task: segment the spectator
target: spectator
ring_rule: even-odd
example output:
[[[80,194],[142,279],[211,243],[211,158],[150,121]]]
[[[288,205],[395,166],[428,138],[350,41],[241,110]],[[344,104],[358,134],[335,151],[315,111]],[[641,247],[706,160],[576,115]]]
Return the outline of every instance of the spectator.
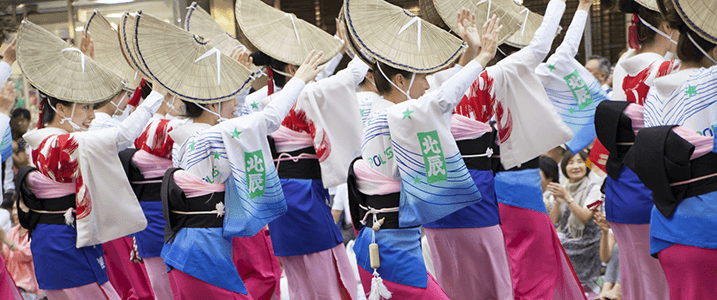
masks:
[[[610,77],[611,71],[611,64],[608,59],[601,56],[594,55],[590,56],[585,64],[585,68],[599,81],[606,93],[610,93],[612,89],[609,84],[608,78]]]
[[[22,138],[23,135],[28,132],[29,126],[31,121],[31,117],[30,113],[27,109],[20,107],[13,109],[11,117],[11,128],[13,140],[16,141]]]
[[[607,265],[605,274],[603,278],[603,282],[600,295],[598,296],[597,300],[614,300],[622,298],[622,293],[620,281],[619,260],[619,249],[614,236],[610,229],[609,224],[601,212],[596,212],[594,215],[595,223],[601,228],[600,255],[601,261]]]
[[[552,221],[557,226],[561,242],[583,287],[596,293],[599,293],[599,286],[595,283],[599,276],[601,266],[599,255],[600,229],[592,220],[593,212],[586,206],[601,198],[600,184],[590,179],[588,175],[591,170],[586,167],[587,154],[583,150],[574,155],[566,154],[561,161],[561,171],[570,180],[564,186],[553,182],[549,183],[547,188],[553,195],[556,202],[549,214]]]
[[[28,231],[20,225],[18,221],[17,208],[11,206],[12,212],[12,220],[15,225],[3,239],[5,246],[0,245],[2,248],[2,256],[5,261],[7,269],[25,300],[35,300],[43,298],[43,291],[38,288],[38,284],[35,277],[34,269],[34,265],[32,257],[30,240],[28,238]]]
[[[542,155],[539,160],[539,169],[541,177],[541,185],[543,196],[543,200],[546,206],[546,211],[550,211],[555,203],[554,196],[547,189],[549,183],[553,182],[558,184],[560,178],[558,165],[555,160],[545,155]]]

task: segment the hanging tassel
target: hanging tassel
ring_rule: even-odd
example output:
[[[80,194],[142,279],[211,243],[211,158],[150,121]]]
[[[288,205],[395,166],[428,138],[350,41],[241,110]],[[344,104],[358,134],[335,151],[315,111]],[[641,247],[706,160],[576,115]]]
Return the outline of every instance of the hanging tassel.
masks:
[[[268,92],[267,96],[269,96],[273,94],[274,92],[274,85],[273,78],[274,78],[272,70],[270,64],[267,68],[268,80],[267,79]]]
[[[44,127],[43,121],[44,113],[45,98],[41,96],[40,103],[38,107],[39,112],[37,124],[36,125],[38,130],[41,129],[45,128]]]
[[[141,257],[139,255],[137,242],[136,241],[136,237],[131,238],[133,239],[132,249],[130,251],[130,258],[131,262],[136,263],[143,263],[143,261]]]
[[[373,276],[371,283],[371,288],[370,293],[367,300],[371,300],[390,299],[392,296],[392,294],[387,288],[383,282],[383,279],[381,278],[376,270],[374,270]]]
[[[638,31],[637,26],[637,24],[639,21],[637,14],[633,14],[632,20],[628,30],[628,43],[629,47],[636,50],[640,50],[640,46],[639,42],[640,40]]]
[[[137,108],[141,99],[142,91],[142,87],[141,85],[137,87],[130,100],[128,101],[128,105]]]
[[[65,223],[66,225],[74,227],[74,221],[75,219],[73,214],[74,212],[74,208],[69,208],[64,214]]]

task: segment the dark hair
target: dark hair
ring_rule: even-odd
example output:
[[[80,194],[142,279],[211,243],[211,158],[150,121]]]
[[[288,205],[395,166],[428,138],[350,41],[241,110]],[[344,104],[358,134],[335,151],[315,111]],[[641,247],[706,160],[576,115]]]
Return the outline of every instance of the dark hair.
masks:
[[[382,75],[381,71],[390,79],[394,78],[397,74],[401,74],[405,78],[411,78],[412,74],[411,72],[397,69],[389,66],[380,62],[376,62],[376,63],[373,67],[374,81],[379,95],[385,95],[391,92],[393,85]]]
[[[624,13],[628,13],[635,14],[648,23],[656,28],[658,28],[665,20],[660,12],[650,10],[636,2],[635,0],[619,0],[617,3],[617,8]],[[643,24],[638,19],[636,23],[639,45],[645,45],[654,42],[657,33]]]
[[[692,38],[704,51],[709,53],[711,51],[717,46],[701,37],[689,28],[677,12],[672,1],[660,1],[658,3],[659,8],[665,19],[670,25],[670,27],[679,30],[680,34],[677,46],[677,57],[683,62],[687,62],[700,63],[705,56],[687,37],[688,33]]]
[[[13,109],[10,125],[13,140],[17,140],[23,136],[24,132],[27,128],[23,129],[19,127],[19,122],[21,119],[25,119],[29,121],[32,119],[30,113],[27,109],[20,107]]]
[[[520,51],[522,49],[506,44],[502,44],[498,46],[498,50],[496,52],[495,59],[496,61],[500,61],[505,58],[516,52]]]
[[[605,74],[607,80],[607,77],[609,77],[611,70],[611,65],[610,61],[606,58],[598,55],[593,55],[589,57],[587,61],[594,60],[598,60],[598,71]]]
[[[187,100],[182,100],[184,104],[185,110],[185,116],[189,118],[196,118],[200,116],[204,111],[203,109],[198,106],[202,105],[204,106],[204,104],[198,104],[193,102],[185,101]]]
[[[546,178],[550,178],[551,182],[559,183],[558,165],[553,159],[547,156],[543,155],[539,159],[539,167],[543,172],[545,174]]]
[[[260,51],[256,51],[250,55],[252,58],[254,64],[258,66],[265,66],[269,67],[274,70],[278,70],[283,72],[288,64],[275,59],[268,55]],[[287,81],[285,76],[277,73],[273,72],[274,81],[275,85],[281,88],[284,86]]]
[[[583,150],[582,150],[577,153],[573,155],[569,152],[568,152],[562,157],[561,162],[561,166],[560,166],[562,173],[565,177],[569,178],[566,168],[570,160],[575,156],[579,155],[583,161],[587,162],[588,156],[587,152]],[[590,167],[589,169],[586,165],[586,172],[585,176],[587,176],[590,172]]]
[[[53,97],[43,94],[45,93],[39,92],[42,99],[42,108],[40,112],[41,119],[37,121],[44,127],[44,124],[48,124],[52,122],[55,116],[55,111],[49,106],[51,105],[57,109],[57,105],[60,104],[64,106],[69,106],[73,104],[72,102],[57,99]]]
[[[20,118],[24,118],[30,120],[31,118],[31,116],[30,111],[22,107],[16,107],[12,112],[11,118],[14,119]]]

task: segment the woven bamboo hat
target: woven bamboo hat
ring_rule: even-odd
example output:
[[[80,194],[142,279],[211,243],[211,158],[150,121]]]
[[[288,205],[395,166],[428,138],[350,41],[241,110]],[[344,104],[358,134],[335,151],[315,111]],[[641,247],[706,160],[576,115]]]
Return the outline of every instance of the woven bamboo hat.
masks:
[[[118,35],[120,43],[120,48],[127,63],[143,77],[151,81],[151,77],[148,72],[139,61],[139,58],[133,38],[135,34],[135,30],[137,18],[125,12],[121,18],[118,27]]]
[[[517,2],[510,0],[491,0],[493,5],[497,5],[516,16],[520,24],[520,28],[504,42],[512,47],[522,48],[528,46],[538,28],[539,28],[542,22],[543,18],[542,16],[531,11]]]
[[[212,16],[194,1],[187,9],[187,13],[185,23],[185,29],[205,39],[210,41],[211,44],[225,54],[230,55],[233,50],[238,48],[242,48],[246,49],[245,45],[239,42],[234,36],[229,33],[211,17]]]
[[[659,12],[659,7],[656,0],[635,0],[636,2],[644,7],[653,11]]]
[[[673,0],[676,10],[681,17],[690,28],[703,38],[712,43],[717,44],[717,1],[711,0]]]
[[[463,51],[463,45],[462,41],[449,33],[432,24],[421,19],[407,11],[382,0],[345,0],[345,13],[349,34],[355,41],[359,51],[363,51],[368,55],[385,64],[398,69],[418,73],[431,73],[442,69],[448,66],[459,57]]]
[[[256,75],[244,66],[230,57],[221,53],[218,49],[206,43],[202,38],[176,26],[145,13],[139,12],[136,18],[135,32],[127,31],[128,39],[135,47],[138,61],[147,72],[150,80],[165,87],[170,93],[184,100],[199,103],[217,103],[233,99],[241,92],[250,87],[251,83]]]
[[[457,17],[457,12],[463,8],[469,9],[476,17],[476,25],[480,26],[493,15],[495,15],[500,18],[500,23],[503,27],[498,38],[498,44],[502,44],[518,30],[520,29],[521,24],[516,14],[505,10],[500,5],[493,5],[494,0],[485,0],[477,2],[473,0],[433,0],[437,12],[443,19],[453,32],[459,32],[456,25]]]
[[[133,92],[136,87],[139,86],[141,78],[135,70],[123,58],[117,31],[113,28],[103,15],[95,10],[85,25],[85,31],[90,33],[94,42],[95,52],[95,61],[113,71],[125,80],[125,89]]]
[[[359,52],[356,42],[351,36],[348,32],[348,27],[344,13],[344,7],[343,5],[339,14],[339,21],[343,21],[348,37],[346,42],[347,44],[346,50],[346,54],[353,59],[358,53],[360,59],[365,63],[370,66],[371,66],[377,61],[368,55],[367,55],[365,51]]]
[[[312,50],[323,51],[323,56],[320,64],[327,62],[341,50],[343,44],[332,36],[319,28],[295,16],[276,9],[259,0],[237,0],[235,8],[236,19],[242,31],[255,47],[266,54],[279,61],[298,66],[302,64],[307,56]]]
[[[431,23],[439,27],[444,29],[449,28],[444,22],[435,5],[433,0],[419,0],[419,6],[421,13],[422,17]]]
[[[115,73],[86,56],[78,49],[73,47],[48,31],[29,21],[24,21],[19,30],[17,46],[17,61],[24,75],[28,82],[45,94],[57,99],[76,103],[91,104],[102,102],[111,99],[123,89],[122,78]]]

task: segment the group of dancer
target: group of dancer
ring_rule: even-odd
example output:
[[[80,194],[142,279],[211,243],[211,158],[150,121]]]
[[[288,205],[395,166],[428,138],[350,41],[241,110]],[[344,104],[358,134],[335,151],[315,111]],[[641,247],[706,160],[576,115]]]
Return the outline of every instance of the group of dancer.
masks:
[[[538,156],[560,146],[575,154],[595,140],[609,150],[604,188],[606,217],[619,245],[624,299],[708,299],[717,288],[711,273],[717,265],[714,207],[714,117],[717,28],[715,3],[705,0],[621,0],[619,9],[633,15],[629,50],[615,67],[613,101],[608,101],[596,80],[575,58],[593,0],[581,0],[561,46],[547,58],[566,6],[565,0],[550,0],[543,17],[509,0],[466,1],[434,0],[435,8],[453,34],[383,0],[344,0],[335,36],[257,0],[236,0],[235,15],[244,35],[257,51],[251,54],[195,3],[189,8],[183,29],[143,13],[123,14],[116,31],[98,11],[88,20],[78,50],[32,22],[25,20],[0,65],[0,83],[8,80],[15,57],[26,79],[41,93],[39,128],[23,135],[31,150],[32,166],[21,168],[16,177],[18,219],[30,235],[37,283],[50,299],[119,299],[146,294],[157,299],[279,299],[281,270],[287,275],[290,299],[359,299],[353,268],[328,204],[330,187],[347,193],[356,240],[353,246],[361,283],[368,299],[585,299],[585,275],[574,270],[542,200]],[[2,299],[22,299],[7,272],[1,272],[0,281]],[[0,122],[6,127],[12,99],[6,84],[0,94]],[[421,249],[422,233],[430,245],[436,278],[427,272]],[[334,72],[344,54],[353,57],[345,69]],[[267,86],[250,90],[254,81],[267,74]]]

